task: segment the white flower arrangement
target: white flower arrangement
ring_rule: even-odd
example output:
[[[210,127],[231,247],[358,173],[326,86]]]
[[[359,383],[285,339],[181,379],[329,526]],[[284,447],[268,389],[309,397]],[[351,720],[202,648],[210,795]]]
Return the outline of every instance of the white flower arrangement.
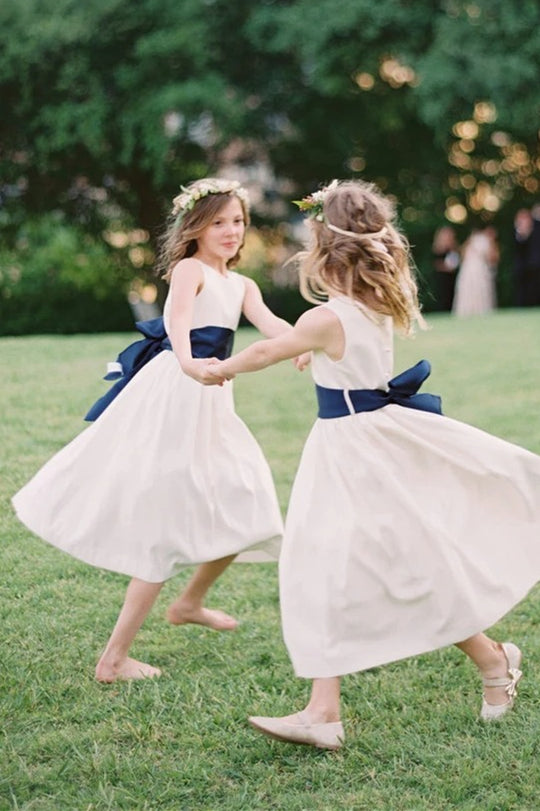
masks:
[[[187,212],[193,209],[194,205],[201,199],[211,194],[234,194],[243,202],[246,207],[249,207],[249,196],[247,190],[241,186],[238,181],[219,178],[206,180],[196,181],[189,187],[181,186],[181,193],[173,199],[173,205],[172,214],[179,219]]]
[[[337,188],[338,184],[338,180],[333,180],[329,185],[318,191],[312,193],[301,200],[292,202],[299,207],[300,211],[304,212],[308,216],[322,222],[324,221],[324,204],[327,194]]]

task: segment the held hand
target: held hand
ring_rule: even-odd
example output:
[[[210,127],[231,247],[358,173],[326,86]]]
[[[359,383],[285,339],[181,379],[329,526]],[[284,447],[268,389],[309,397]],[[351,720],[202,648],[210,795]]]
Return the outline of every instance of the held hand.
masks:
[[[302,371],[311,363],[311,352],[306,352],[301,355],[293,359],[293,363],[297,370]]]
[[[230,380],[234,379],[235,375],[228,372],[223,372],[223,367],[227,361],[221,361],[215,358],[211,358],[209,361],[209,366],[208,368],[210,373],[216,375],[223,380]]]
[[[188,374],[198,382],[204,385],[217,385],[222,386],[227,378],[219,372],[220,361],[214,357],[208,359],[193,359],[190,364]]]

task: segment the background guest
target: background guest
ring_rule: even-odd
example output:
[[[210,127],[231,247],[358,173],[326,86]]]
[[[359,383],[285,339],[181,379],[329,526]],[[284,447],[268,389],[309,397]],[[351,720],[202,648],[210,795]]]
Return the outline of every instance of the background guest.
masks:
[[[437,308],[442,311],[451,311],[454,294],[457,273],[460,262],[460,248],[453,226],[445,225],[438,229],[434,236],[432,247],[433,266],[436,273],[436,282]]]
[[[529,282],[528,291],[528,306],[540,306],[540,203],[537,203],[532,207],[531,212],[533,223],[529,244],[528,257],[528,278]]]
[[[453,312],[459,316],[467,316],[486,313],[496,308],[496,291],[495,284],[499,254],[496,230],[491,226],[473,230],[464,246],[461,267],[456,280],[456,287],[453,305]]]
[[[531,289],[529,255],[534,221],[531,212],[527,209],[522,208],[517,211],[514,220],[514,263],[513,267],[514,271],[514,299],[516,306],[530,306]]]

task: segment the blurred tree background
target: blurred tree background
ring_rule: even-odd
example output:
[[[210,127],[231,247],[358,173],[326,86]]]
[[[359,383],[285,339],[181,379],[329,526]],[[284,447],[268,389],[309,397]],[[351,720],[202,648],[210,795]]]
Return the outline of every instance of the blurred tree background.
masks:
[[[299,236],[299,219],[289,201],[336,177],[363,177],[397,198],[401,222],[413,245],[420,272],[425,310],[433,307],[430,245],[436,227],[453,223],[462,239],[480,221],[496,225],[502,249],[498,295],[502,304],[511,303],[512,223],[516,209],[534,204],[539,198],[540,10],[537,0],[292,0],[84,0],[2,0],[0,18],[0,334],[129,329],[133,320],[127,301],[151,301],[157,292],[152,270],[156,239],[180,184],[205,175],[222,174],[240,179],[252,193],[254,224],[242,267],[260,281],[267,297],[285,317],[294,318],[302,309],[291,275],[282,266]]]

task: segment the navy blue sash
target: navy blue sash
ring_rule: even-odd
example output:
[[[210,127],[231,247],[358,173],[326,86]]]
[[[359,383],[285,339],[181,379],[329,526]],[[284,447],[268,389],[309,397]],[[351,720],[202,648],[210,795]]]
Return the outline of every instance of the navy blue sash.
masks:
[[[322,419],[329,419],[351,415],[351,411],[347,402],[346,395],[355,413],[376,410],[390,404],[397,404],[405,407],[442,414],[440,397],[429,393],[417,393],[419,388],[429,375],[431,371],[431,366],[427,360],[421,360],[414,366],[406,370],[388,382],[389,391],[365,389],[353,390],[331,389],[316,385],[316,391],[319,409],[318,417]]]
[[[145,337],[129,345],[119,354],[115,363],[110,365],[117,367],[105,375],[104,379],[116,381],[106,394],[99,398],[89,410],[84,419],[90,421],[95,421],[139,370],[162,351],[172,349],[171,342],[166,333],[162,316],[151,320],[135,322],[136,329]],[[232,352],[234,337],[234,330],[224,327],[208,326],[191,330],[190,337],[193,357],[198,358],[216,357],[221,360],[228,358]]]

